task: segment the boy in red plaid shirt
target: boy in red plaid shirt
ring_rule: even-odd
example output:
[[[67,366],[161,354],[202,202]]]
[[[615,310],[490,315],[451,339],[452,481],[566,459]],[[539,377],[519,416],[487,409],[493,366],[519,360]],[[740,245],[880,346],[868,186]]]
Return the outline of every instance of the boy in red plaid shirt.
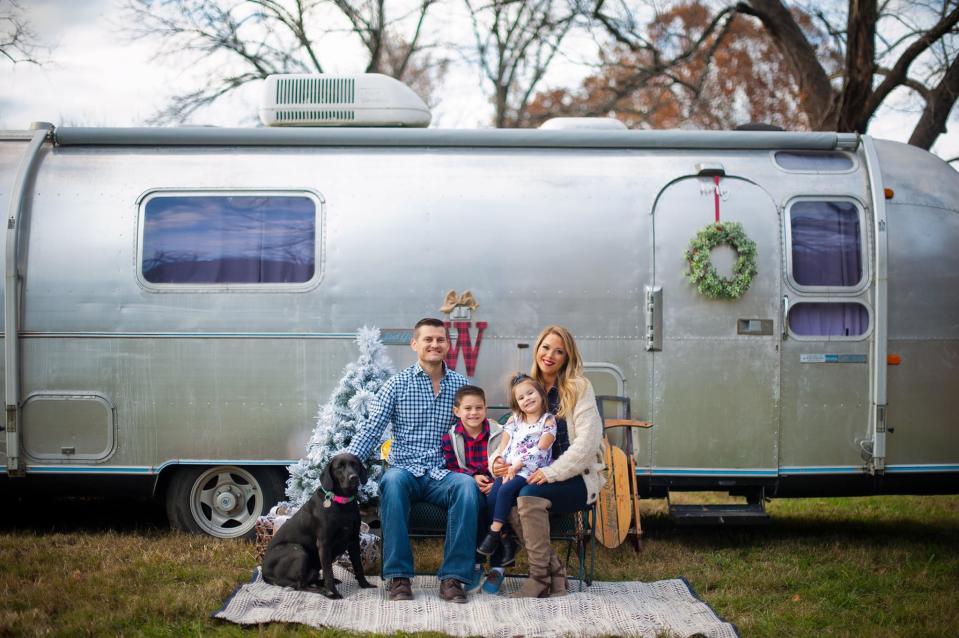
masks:
[[[450,471],[471,475],[481,493],[488,494],[494,482],[488,465],[488,453],[498,448],[503,429],[499,424],[488,420],[485,393],[480,387],[465,384],[455,393],[453,412],[457,420],[448,433],[442,436],[441,445],[446,467]],[[503,568],[515,562],[516,544],[505,542],[503,546],[502,556],[495,555],[491,563],[495,565],[489,575],[483,590],[492,593],[498,592],[503,576]],[[474,578],[468,591],[474,591],[479,588],[482,572],[482,565],[479,559],[474,568]],[[488,516],[482,514],[478,519],[482,527]]]

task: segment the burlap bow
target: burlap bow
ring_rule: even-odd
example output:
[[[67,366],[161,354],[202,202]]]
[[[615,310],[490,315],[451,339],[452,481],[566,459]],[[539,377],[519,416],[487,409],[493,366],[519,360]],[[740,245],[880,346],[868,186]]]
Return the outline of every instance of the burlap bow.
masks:
[[[444,304],[440,307],[440,311],[444,313],[450,313],[457,306],[465,306],[474,311],[479,305],[470,291],[465,291],[458,297],[455,290],[449,290],[445,297]]]

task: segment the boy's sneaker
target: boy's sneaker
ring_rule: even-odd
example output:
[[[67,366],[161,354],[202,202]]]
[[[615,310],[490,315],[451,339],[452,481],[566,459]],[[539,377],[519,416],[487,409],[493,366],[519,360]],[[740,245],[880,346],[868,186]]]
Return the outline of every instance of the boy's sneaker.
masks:
[[[483,583],[483,570],[482,565],[476,564],[474,566],[470,582],[465,585],[465,589],[467,593],[474,593],[479,590]]]
[[[503,571],[494,568],[489,571],[486,580],[482,586],[482,591],[489,594],[497,594],[499,591],[505,576]]]

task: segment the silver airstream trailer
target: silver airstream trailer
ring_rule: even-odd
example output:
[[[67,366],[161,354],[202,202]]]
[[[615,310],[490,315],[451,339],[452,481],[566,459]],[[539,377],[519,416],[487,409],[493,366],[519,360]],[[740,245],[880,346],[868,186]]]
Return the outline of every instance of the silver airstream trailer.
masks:
[[[575,333],[598,394],[629,397],[631,415],[656,425],[633,436],[639,489],[646,497],[693,489],[722,490],[750,498],[891,493],[956,493],[959,478],[959,174],[939,159],[914,147],[849,133],[635,131],[556,125],[538,130],[449,130],[410,128],[428,121],[414,99],[392,114],[376,78],[279,78],[272,80],[265,119],[297,127],[140,129],[43,127],[0,135],[0,204],[9,212],[4,249],[4,379],[6,414],[0,451],[6,489],[53,485],[60,491],[130,487],[165,498],[174,525],[226,537],[246,534],[260,512],[281,495],[286,465],[303,456],[315,413],[354,354],[353,334],[362,324],[380,327],[397,367],[412,362],[408,328],[423,315],[449,316],[453,345],[449,361],[505,403],[504,378],[530,364],[530,345],[542,325],[561,322]],[[755,272],[745,291],[731,299],[709,299],[687,280],[685,250],[700,230],[717,222],[738,222],[756,247]],[[728,247],[711,252],[720,272],[733,264]],[[376,128],[328,126],[364,123],[363,99]]]

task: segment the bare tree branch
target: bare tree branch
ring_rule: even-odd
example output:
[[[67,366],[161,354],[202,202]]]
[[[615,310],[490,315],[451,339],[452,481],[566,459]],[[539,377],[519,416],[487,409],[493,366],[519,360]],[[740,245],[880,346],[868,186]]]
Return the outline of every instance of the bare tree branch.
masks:
[[[909,140],[910,144],[929,150],[939,135],[946,132],[946,123],[949,115],[959,96],[959,56],[957,56],[948,69],[939,85],[928,96],[926,107]]]
[[[916,58],[929,48],[933,43],[937,41],[959,24],[959,5],[907,48],[899,58],[894,66],[872,93],[869,99],[865,104],[863,116],[868,120],[896,87],[906,83],[909,68]]]
[[[547,71],[573,24],[576,14],[569,6],[556,0],[489,0],[488,4],[478,5],[470,0],[464,0],[472,26],[477,62],[486,80],[493,86],[494,126],[523,125],[526,121],[526,111],[530,98]]]
[[[4,59],[13,64],[23,63],[39,65],[42,63],[40,53],[45,49],[26,16],[22,5],[16,0],[8,0],[0,5],[0,59]]]
[[[438,0],[420,0],[415,20],[389,19],[386,0],[164,0],[125,0],[129,23],[136,25],[127,32],[132,38],[151,38],[161,43],[156,57],[206,69],[208,80],[203,88],[178,95],[152,119],[158,123],[180,122],[245,84],[279,73],[323,73],[327,65],[320,57],[321,43],[332,35],[353,37],[366,53],[364,64],[366,72],[380,72],[405,80],[415,75],[418,90],[430,92],[447,67],[442,61],[433,61],[419,53],[430,45],[423,43],[424,24],[428,11]],[[413,25],[412,34],[404,35],[409,22]]]
[[[757,17],[782,53],[793,73],[799,87],[800,104],[809,117],[811,125],[816,130],[831,128],[836,115],[836,97],[826,72],[819,60],[817,53],[788,9],[778,0],[751,0],[736,4],[737,11],[743,14]]]

